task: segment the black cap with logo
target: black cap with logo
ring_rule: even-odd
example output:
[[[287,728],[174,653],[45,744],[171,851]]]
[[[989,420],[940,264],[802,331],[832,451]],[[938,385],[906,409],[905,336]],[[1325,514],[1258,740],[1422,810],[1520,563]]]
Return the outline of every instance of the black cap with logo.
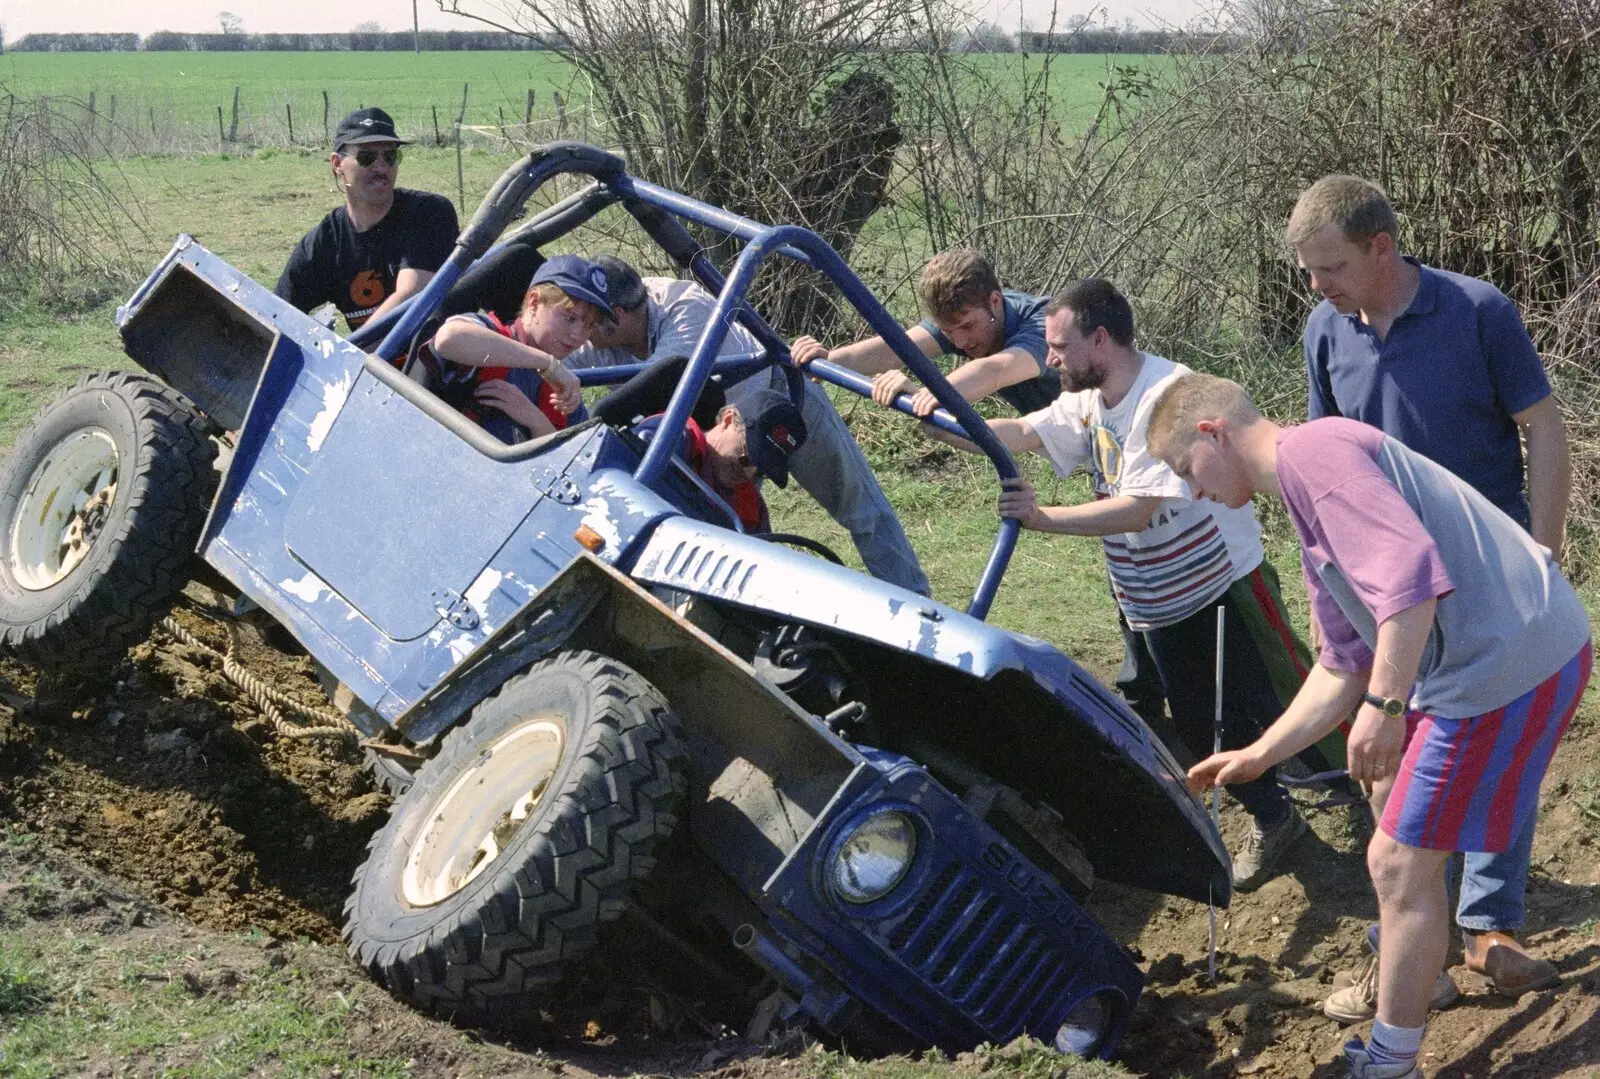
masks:
[[[403,145],[409,145],[411,141],[402,139],[396,134],[393,121],[389,114],[380,108],[370,107],[353,111],[341,120],[335,132],[334,147],[337,151],[345,147],[374,142],[391,142]]]
[[[743,400],[740,408],[746,427],[747,452],[760,473],[781,487],[787,487],[789,457],[803,445],[807,437],[806,425],[798,408],[784,394],[764,389]]]

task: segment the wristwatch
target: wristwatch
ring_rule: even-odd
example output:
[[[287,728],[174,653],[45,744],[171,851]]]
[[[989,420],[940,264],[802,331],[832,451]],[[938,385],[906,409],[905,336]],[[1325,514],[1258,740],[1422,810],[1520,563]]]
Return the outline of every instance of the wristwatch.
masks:
[[[1396,697],[1382,697],[1367,691],[1363,696],[1364,701],[1381,711],[1387,718],[1399,718],[1405,715],[1408,709],[1406,700]]]

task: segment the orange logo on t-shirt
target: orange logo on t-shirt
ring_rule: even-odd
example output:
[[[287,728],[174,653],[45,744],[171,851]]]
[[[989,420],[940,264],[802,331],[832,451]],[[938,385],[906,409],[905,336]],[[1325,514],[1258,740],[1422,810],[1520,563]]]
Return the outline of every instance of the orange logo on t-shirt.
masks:
[[[381,303],[385,296],[385,289],[377,272],[372,270],[363,270],[353,280],[350,287],[350,297],[353,303],[362,307],[370,307]]]

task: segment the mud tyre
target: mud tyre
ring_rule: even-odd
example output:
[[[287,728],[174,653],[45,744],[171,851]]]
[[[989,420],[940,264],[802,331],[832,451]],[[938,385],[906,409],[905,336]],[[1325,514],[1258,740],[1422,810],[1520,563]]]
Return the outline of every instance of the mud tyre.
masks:
[[[191,560],[216,484],[208,422],[177,392],[148,376],[104,371],[85,376],[43,408],[0,466],[0,651],[42,668],[72,671],[110,671],[169,608],[190,575]]]
[[[531,1013],[530,1003],[591,951],[651,874],[663,846],[681,820],[688,780],[688,753],[678,720],[655,688],[627,666],[593,652],[568,651],[544,660],[507,682],[446,739],[439,753],[419,768],[409,792],[396,803],[389,822],[372,840],[345,907],[344,940],[353,959],[399,998],[425,1011],[463,1024],[503,1026]]]

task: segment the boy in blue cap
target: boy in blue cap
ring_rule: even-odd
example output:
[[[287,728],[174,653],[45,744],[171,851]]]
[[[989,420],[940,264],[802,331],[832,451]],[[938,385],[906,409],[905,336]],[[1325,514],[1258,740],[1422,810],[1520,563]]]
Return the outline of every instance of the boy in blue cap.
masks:
[[[453,316],[444,322],[421,357],[429,375],[429,387],[501,440],[510,443],[546,435],[567,426],[569,419],[583,404],[578,378],[560,362],[587,340],[597,321],[614,317],[608,301],[605,270],[576,255],[559,255],[546,260],[532,276],[518,319],[507,325],[490,312]]]

